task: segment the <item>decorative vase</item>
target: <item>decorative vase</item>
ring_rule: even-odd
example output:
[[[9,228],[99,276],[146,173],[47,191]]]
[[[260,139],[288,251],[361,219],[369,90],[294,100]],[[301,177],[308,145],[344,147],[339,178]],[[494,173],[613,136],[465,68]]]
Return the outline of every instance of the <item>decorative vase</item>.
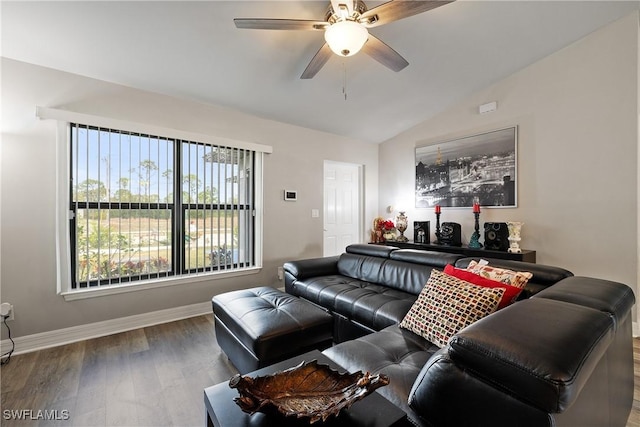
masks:
[[[408,219],[405,214],[406,213],[401,211],[397,217],[396,220],[396,227],[399,232],[400,232],[400,236],[398,236],[396,240],[399,242],[408,242],[408,238],[404,236],[403,232],[407,229],[408,223]]]
[[[509,236],[508,238],[510,246],[508,250],[509,253],[521,253],[522,251],[518,244],[521,240],[520,233],[521,233],[521,229],[524,224],[523,222],[507,222],[508,232],[509,230]]]

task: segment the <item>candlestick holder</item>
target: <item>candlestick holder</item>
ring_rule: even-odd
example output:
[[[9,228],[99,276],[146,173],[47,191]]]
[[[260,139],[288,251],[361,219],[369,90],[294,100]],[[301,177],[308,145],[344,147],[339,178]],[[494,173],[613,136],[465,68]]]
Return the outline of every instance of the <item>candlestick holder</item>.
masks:
[[[437,212],[436,213],[436,222],[435,235],[436,239],[435,243],[437,244],[441,244],[441,238],[440,221],[440,217],[441,213]]]
[[[474,228],[475,230],[471,237],[470,242],[468,246],[469,248],[478,249],[483,247],[483,246],[479,241],[480,237],[479,228],[479,217],[480,213],[478,212],[474,212],[475,222]]]

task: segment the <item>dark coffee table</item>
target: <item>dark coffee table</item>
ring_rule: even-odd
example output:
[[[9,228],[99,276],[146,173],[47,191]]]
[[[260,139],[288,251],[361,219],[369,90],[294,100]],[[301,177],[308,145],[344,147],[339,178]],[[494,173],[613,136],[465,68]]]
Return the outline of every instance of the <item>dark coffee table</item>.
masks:
[[[284,426],[309,426],[308,421],[277,415],[267,415],[260,413],[250,415],[242,411],[233,399],[239,395],[237,390],[230,388],[227,381],[205,389],[204,396],[207,423],[207,427],[249,427]],[[331,417],[325,422],[317,422],[312,426],[355,426],[378,427],[401,426],[409,425],[406,413],[378,393],[374,392],[363,399],[355,403],[347,410],[343,410],[338,417]],[[346,372],[343,368],[328,358],[319,351],[315,350],[247,374],[252,377],[270,374],[293,367],[304,361],[316,360],[320,363],[328,365],[341,372]]]

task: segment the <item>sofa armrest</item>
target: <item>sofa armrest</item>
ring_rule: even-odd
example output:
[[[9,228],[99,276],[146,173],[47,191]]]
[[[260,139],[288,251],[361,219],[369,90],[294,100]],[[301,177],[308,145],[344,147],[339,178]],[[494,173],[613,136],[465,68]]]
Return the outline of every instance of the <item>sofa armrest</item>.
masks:
[[[285,272],[289,273],[297,279],[300,280],[311,277],[338,274],[337,262],[340,256],[335,256],[333,257],[317,258],[292,261],[286,262],[283,267]]]
[[[429,425],[554,425],[550,414],[564,413],[577,401],[586,384],[601,388],[608,386],[600,374],[593,374],[596,367],[600,367],[614,341],[614,322],[609,314],[584,306],[543,298],[536,298],[519,302],[490,315],[465,328],[453,337],[447,346],[434,354],[417,377],[409,396],[410,407],[426,420]],[[605,410],[607,402],[596,405],[596,410]]]
[[[616,326],[623,323],[627,316],[631,313],[631,309],[635,302],[635,297],[632,290],[629,286],[616,282],[600,279],[576,276],[567,278],[546,289],[535,296],[537,298],[543,298],[567,302],[592,308],[608,314],[612,316],[615,322]]]
[[[562,412],[573,403],[613,339],[615,326],[611,316],[594,309],[551,299],[537,298],[519,302],[482,319],[459,332],[449,341],[449,355],[457,365],[471,371],[476,375],[517,397],[551,413]]]
[[[291,261],[284,263],[283,268],[285,275],[285,288],[288,291],[295,280],[303,280],[312,277],[331,275],[339,274],[337,264],[339,256],[335,256],[333,257],[316,258],[293,261]]]

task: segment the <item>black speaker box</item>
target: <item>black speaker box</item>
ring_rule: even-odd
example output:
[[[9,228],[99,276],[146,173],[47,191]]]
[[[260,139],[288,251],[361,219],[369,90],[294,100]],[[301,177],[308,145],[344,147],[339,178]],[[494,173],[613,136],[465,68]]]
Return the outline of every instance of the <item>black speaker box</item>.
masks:
[[[440,244],[444,245],[453,246],[462,246],[461,237],[461,226],[459,223],[449,222],[443,222],[441,227],[440,234]]]
[[[509,245],[508,237],[509,235],[507,223],[501,222],[484,222],[484,243],[485,249],[491,250],[504,251],[504,252],[508,251]]]

